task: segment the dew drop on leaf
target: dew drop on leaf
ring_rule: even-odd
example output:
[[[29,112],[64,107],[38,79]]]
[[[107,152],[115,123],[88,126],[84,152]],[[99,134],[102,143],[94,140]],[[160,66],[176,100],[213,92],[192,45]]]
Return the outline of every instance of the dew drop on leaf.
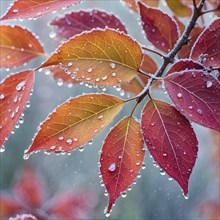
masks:
[[[112,172],[114,172],[116,170],[116,166],[115,163],[113,163],[109,166],[108,170]]]
[[[25,81],[20,82],[16,87],[16,90],[19,91],[23,90],[22,89],[25,85]]]
[[[212,86],[212,82],[211,81],[207,81],[206,85],[208,89],[209,88]]]
[[[179,92],[177,95],[177,97],[181,98],[182,96],[183,95]]]

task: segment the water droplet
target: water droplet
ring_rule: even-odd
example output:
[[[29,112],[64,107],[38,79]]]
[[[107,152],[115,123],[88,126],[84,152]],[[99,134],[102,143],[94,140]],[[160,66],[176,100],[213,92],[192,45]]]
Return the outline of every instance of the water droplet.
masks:
[[[5,150],[4,146],[1,146],[0,149],[0,153],[3,153]]]
[[[192,109],[193,109],[193,106],[190,106],[187,108]]]
[[[57,81],[57,85],[60,86],[64,85],[63,84],[63,80],[62,79],[58,79]]]
[[[18,11],[20,10],[16,9],[11,10],[14,12],[12,13],[18,13]]]
[[[113,163],[109,166],[108,170],[112,172],[114,172],[116,170],[116,166],[115,163]]]
[[[89,140],[88,143],[90,145],[94,144],[93,143],[93,140]]]
[[[55,146],[51,146],[50,149],[53,150],[57,147]]]
[[[141,178],[141,173],[139,172],[138,171],[137,178]]]
[[[112,72],[112,76],[114,77],[118,74],[116,72]]]
[[[91,68],[90,68],[86,71],[89,73],[91,73],[93,69]]]
[[[72,141],[69,137],[66,141],[67,144],[72,144]]]
[[[67,66],[69,67],[73,66],[73,62],[68,62]]]
[[[102,76],[102,80],[107,80],[107,75],[103,75],[105,76]]]
[[[143,170],[146,169],[146,165],[143,161],[142,168]]]
[[[78,138],[74,137],[73,139],[76,143],[78,140]]]
[[[105,190],[104,195],[107,196],[108,196],[108,194],[107,190]]]
[[[30,155],[28,154],[24,154],[23,158],[24,160],[28,160]]]
[[[171,181],[174,179],[172,177],[168,177],[168,180]]]
[[[80,146],[79,149],[80,152],[83,152],[84,151],[84,147],[82,146]]]
[[[19,123],[22,124],[24,123],[24,118],[22,117],[19,118]]]
[[[177,95],[177,97],[181,98],[182,97],[182,93],[179,92]]]
[[[163,153],[163,156],[166,157],[167,155],[167,153]]]
[[[184,195],[186,194],[183,194],[184,197],[187,201],[189,199],[189,195],[188,194]]]
[[[212,86],[212,81],[207,81],[206,85],[208,89],[209,88]]]
[[[26,108],[30,108],[30,101],[27,101],[26,106]]]
[[[203,113],[201,109],[197,109],[197,111],[200,115],[201,114]]]
[[[16,89],[17,91],[21,91],[25,85],[25,81],[20,82],[18,85],[17,83]]]
[[[115,63],[110,63],[110,67],[113,69],[115,69],[116,65]]]
[[[99,120],[103,119],[103,115],[99,115],[98,118]]]
[[[160,172],[161,175],[165,175],[166,174],[164,170],[161,169]]]
[[[49,35],[50,38],[52,39],[56,37],[56,33],[54,32],[50,32]]]
[[[125,198],[127,196],[127,192],[125,191],[121,193],[122,198]]]
[[[59,139],[60,141],[64,139],[64,138],[65,137],[62,136],[58,137],[58,141]]]
[[[0,94],[0,100],[4,99],[5,97],[5,95],[4,94]]]

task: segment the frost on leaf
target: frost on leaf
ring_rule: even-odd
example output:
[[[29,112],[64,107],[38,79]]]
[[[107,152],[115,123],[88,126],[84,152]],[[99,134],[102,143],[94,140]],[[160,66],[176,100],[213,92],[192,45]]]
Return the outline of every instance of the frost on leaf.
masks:
[[[1,26],[0,27],[0,60],[0,68],[4,67],[9,68],[11,68],[16,67],[28,62],[38,56],[43,54],[45,52],[44,51],[41,45],[31,32],[26,29],[22,28],[18,26],[13,26],[15,27],[3,25]]]
[[[209,26],[203,31],[196,41],[192,49],[190,57],[194,60],[198,60],[199,61],[206,66],[210,66],[214,68],[220,68],[220,18],[218,18]]]
[[[179,111],[184,115],[190,120],[207,127],[220,131],[220,85],[219,81],[212,76],[206,73],[201,70],[186,70],[181,72],[168,75],[165,79],[165,86],[169,95]]]
[[[189,59],[183,59],[179,60],[171,66],[169,70],[166,75],[185,70],[204,70],[204,67],[199,63]]]
[[[102,129],[108,125],[119,112],[122,108],[124,104],[124,101],[116,97],[108,95],[102,94],[88,94],[90,95],[85,95],[74,98],[71,99],[56,108],[42,124],[31,146],[26,152],[26,154],[36,151],[40,150],[44,150],[48,152],[53,152],[57,153],[64,152],[68,152],[79,147],[84,144],[90,140],[99,133]]]
[[[142,127],[144,139],[149,150],[154,159],[159,165],[168,175],[176,180],[183,189],[184,195],[188,195],[188,181],[195,163],[198,149],[198,145],[196,137],[194,132],[188,120],[183,116],[173,107],[166,103],[162,101],[156,100],[150,100],[146,105],[143,110],[142,121]]]
[[[22,72],[11,75],[5,79],[0,83],[0,148],[2,148],[2,146],[5,141],[18,121],[29,98],[34,81],[34,72],[30,70]]]
[[[97,10],[94,10],[90,11],[82,11],[72,12],[71,14],[67,14],[63,17],[61,18],[57,18],[51,22],[51,26],[52,24],[54,26],[56,31],[61,38],[68,39],[74,36],[83,32],[84,31],[88,31],[94,28],[101,28],[103,29],[107,27],[127,33],[125,26],[122,23],[115,15],[107,13],[108,12]]]
[[[17,19],[23,19],[34,18],[39,17],[58,10],[81,2],[81,0],[64,0],[66,1],[60,0],[27,0],[16,0],[13,4],[8,10],[6,14],[2,16],[0,20]]]
[[[144,157],[145,152],[142,148],[144,143],[143,141],[139,122],[131,116],[129,116],[120,121],[111,131],[106,138],[103,146],[101,155],[100,160],[101,167],[100,168],[103,180],[107,190],[109,194],[109,200],[107,209],[107,213],[110,213],[112,206],[120,195],[124,191],[131,185],[133,181],[136,177],[141,167]]]
[[[148,40],[157,48],[163,51],[164,52],[168,52],[172,50],[178,39],[178,31],[176,22],[167,14],[166,14],[160,10],[155,8],[151,8],[140,2],[138,2],[143,29],[145,33]]]
[[[31,214],[19,214],[21,215],[17,215],[14,217],[10,217],[9,220],[37,220],[37,218]]]
[[[121,32],[110,29],[106,29],[104,30],[94,30],[75,36],[58,48],[56,52],[39,68],[48,66],[61,64],[77,79],[84,82],[106,86],[112,86],[127,82],[134,78],[140,66],[142,59],[142,53],[140,45],[130,37]]]

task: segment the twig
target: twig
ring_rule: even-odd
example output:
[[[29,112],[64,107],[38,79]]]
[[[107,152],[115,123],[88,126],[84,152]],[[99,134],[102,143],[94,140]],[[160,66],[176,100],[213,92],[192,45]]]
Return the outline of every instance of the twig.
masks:
[[[195,2],[195,0],[193,0],[194,6],[193,14],[190,20],[189,24],[186,28],[184,32],[180,38],[177,42],[175,46],[166,57],[165,55],[164,58],[162,65],[160,67],[151,79],[150,79],[145,87],[140,94],[136,96],[138,104],[139,103],[140,103],[149,92],[149,89],[153,82],[154,82],[155,78],[160,77],[162,76],[168,64],[172,63],[176,55],[186,43],[188,39],[190,33],[194,27],[198,18],[201,16],[201,10],[206,0],[201,0],[197,8],[197,6]]]
[[[142,49],[143,49],[150,52],[154,53],[163,58],[164,58],[164,54],[163,56],[162,54],[158,52],[145,47],[142,47]]]

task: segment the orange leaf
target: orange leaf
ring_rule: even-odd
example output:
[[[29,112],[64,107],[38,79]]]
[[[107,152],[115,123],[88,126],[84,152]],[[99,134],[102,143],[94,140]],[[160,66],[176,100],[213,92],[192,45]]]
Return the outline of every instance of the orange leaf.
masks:
[[[133,181],[136,177],[141,167],[144,157],[145,151],[142,149],[144,144],[141,132],[140,127],[140,123],[131,116],[129,116],[120,121],[111,131],[106,138],[103,146],[100,160],[101,166],[100,170],[101,170],[102,177],[106,187],[109,194],[109,201],[107,211],[107,213],[110,213],[112,206],[123,191],[124,191],[131,185]]]
[[[136,12],[138,12],[138,9],[137,0],[123,0],[124,3],[131,9]],[[159,0],[143,0],[141,1],[149,6],[154,7],[158,7],[159,3]]]
[[[58,80],[62,80],[64,83],[71,84],[78,84],[79,82],[73,78],[71,74],[67,74],[63,68],[59,66],[52,66],[50,67],[49,68],[49,72],[50,70],[51,74],[54,78],[54,79]]]
[[[16,0],[12,6],[10,7],[8,11],[0,20],[17,19],[17,18],[24,19],[39,17],[54,11],[56,11],[62,8],[63,7],[67,7],[78,3],[82,1],[80,0],[64,0],[66,1],[60,0]]]
[[[33,86],[34,80],[34,72],[30,70],[22,72],[11,75],[4,80],[0,85],[0,140],[0,148],[1,148],[3,144],[13,129],[22,113],[26,103],[29,98],[31,90]]]
[[[33,34],[26,29],[24,29],[18,26],[13,26],[15,27],[2,25],[1,27],[0,25],[0,51],[1,49],[0,58],[0,68],[4,67],[9,68],[11,68],[19,66],[23,64],[44,53],[44,51],[38,40],[35,38]]]
[[[90,94],[77,97],[69,100],[57,108],[51,113],[47,119],[41,126],[38,133],[33,142],[31,146],[27,151],[26,154],[28,154],[34,151],[45,150],[49,152],[53,152],[57,153],[62,152],[67,152],[80,146],[84,144],[91,139],[106,126],[108,125],[119,112],[122,108],[124,104],[124,101],[116,97],[108,95],[102,94]]]
[[[76,75],[76,79],[89,83],[107,86],[114,86],[131,80],[137,73],[142,60],[142,52],[139,44],[123,33],[110,29],[106,29],[104,30],[93,30],[74,37],[60,47],[58,49],[41,67],[45,67],[62,63],[71,74]]]
[[[192,10],[184,4],[180,1],[182,0],[166,0],[167,4],[172,11],[178,16],[182,17],[186,17],[191,16],[192,12]]]
[[[125,84],[122,84],[121,87],[124,91],[132,93],[135,95],[139,94],[143,89],[144,87],[147,83],[149,79],[149,77],[145,75],[138,73],[138,75],[133,79],[129,82]],[[157,66],[155,62],[149,55],[145,54],[144,53],[142,62],[140,68],[140,69],[147,73],[151,73],[153,74],[156,72],[157,68]]]

